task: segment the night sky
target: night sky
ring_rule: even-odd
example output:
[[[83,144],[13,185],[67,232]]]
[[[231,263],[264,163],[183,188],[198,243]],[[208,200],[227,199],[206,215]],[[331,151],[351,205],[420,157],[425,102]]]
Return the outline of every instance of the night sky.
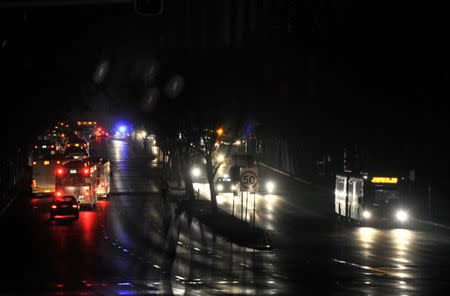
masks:
[[[48,123],[48,119],[58,119],[97,100],[105,100],[105,94],[92,83],[95,71],[102,62],[107,62],[108,72],[102,83],[115,98],[111,112],[141,116],[140,103],[148,87],[160,87],[174,74],[181,74],[187,83],[181,98],[207,111],[218,106],[278,128],[279,132],[300,137],[315,136],[324,151],[334,143],[357,144],[375,161],[396,162],[399,167],[418,167],[430,170],[444,179],[448,177],[449,162],[447,142],[448,110],[446,100],[449,96],[448,19],[443,8],[435,7],[394,6],[391,2],[374,2],[363,5],[358,1],[309,1],[295,4],[291,10],[267,10],[258,21],[255,35],[244,30],[242,43],[221,44],[221,28],[212,17],[202,17],[217,13],[212,5],[200,1],[191,7],[195,11],[190,22],[183,18],[184,1],[170,2],[164,15],[159,17],[138,17],[129,5],[123,5],[27,8],[1,8],[2,46],[0,51],[2,91],[2,125],[7,127],[7,137],[24,140],[19,134],[32,135]],[[139,81],[139,65],[152,65],[156,60],[159,67],[158,76],[148,84]],[[204,42],[199,22],[206,28]],[[186,33],[186,24],[191,24],[192,32]],[[287,26],[292,26],[292,32],[287,33]],[[240,105],[239,112],[233,109],[236,105]],[[279,1],[287,5],[290,1]]]

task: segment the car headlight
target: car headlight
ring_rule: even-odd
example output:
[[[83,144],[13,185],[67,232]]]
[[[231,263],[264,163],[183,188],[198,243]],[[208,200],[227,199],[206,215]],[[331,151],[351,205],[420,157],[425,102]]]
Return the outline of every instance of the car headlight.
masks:
[[[200,169],[196,167],[194,167],[191,172],[192,176],[195,177],[199,177],[201,172],[200,173]]]
[[[266,184],[266,189],[268,193],[273,193],[273,192],[275,188],[275,183],[271,181],[268,181]]]
[[[224,188],[222,184],[218,184],[217,186],[217,190],[220,192],[221,190],[222,192]]]
[[[403,222],[407,221],[408,219],[408,213],[406,211],[402,210],[398,210],[396,213],[396,217],[398,221]]]
[[[372,216],[371,212],[366,210],[364,210],[362,214],[363,218],[366,219],[370,219]]]

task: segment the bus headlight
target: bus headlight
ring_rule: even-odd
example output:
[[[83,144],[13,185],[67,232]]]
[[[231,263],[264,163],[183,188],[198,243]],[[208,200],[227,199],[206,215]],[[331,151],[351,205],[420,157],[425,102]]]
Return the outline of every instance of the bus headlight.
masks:
[[[402,210],[398,210],[396,213],[396,219],[401,222],[404,222],[408,220],[408,213],[406,211]]]
[[[367,210],[364,210],[362,214],[363,218],[366,219],[366,220],[371,218],[372,216],[371,212]]]

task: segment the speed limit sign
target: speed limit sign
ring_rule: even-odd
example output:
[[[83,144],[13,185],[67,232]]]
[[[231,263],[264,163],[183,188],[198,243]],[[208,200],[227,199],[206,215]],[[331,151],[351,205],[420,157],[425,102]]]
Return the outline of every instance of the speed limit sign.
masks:
[[[258,168],[240,168],[240,190],[243,191],[256,191],[257,186],[259,182],[258,172]]]

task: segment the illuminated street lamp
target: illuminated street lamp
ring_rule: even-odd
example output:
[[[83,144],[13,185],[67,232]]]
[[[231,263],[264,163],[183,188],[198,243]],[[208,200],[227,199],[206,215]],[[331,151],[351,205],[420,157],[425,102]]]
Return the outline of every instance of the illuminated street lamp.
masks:
[[[219,154],[217,157],[217,161],[219,162],[223,162],[225,160],[225,156],[223,154]]]
[[[219,136],[223,136],[224,132],[223,128],[220,128],[216,130],[217,135]]]

